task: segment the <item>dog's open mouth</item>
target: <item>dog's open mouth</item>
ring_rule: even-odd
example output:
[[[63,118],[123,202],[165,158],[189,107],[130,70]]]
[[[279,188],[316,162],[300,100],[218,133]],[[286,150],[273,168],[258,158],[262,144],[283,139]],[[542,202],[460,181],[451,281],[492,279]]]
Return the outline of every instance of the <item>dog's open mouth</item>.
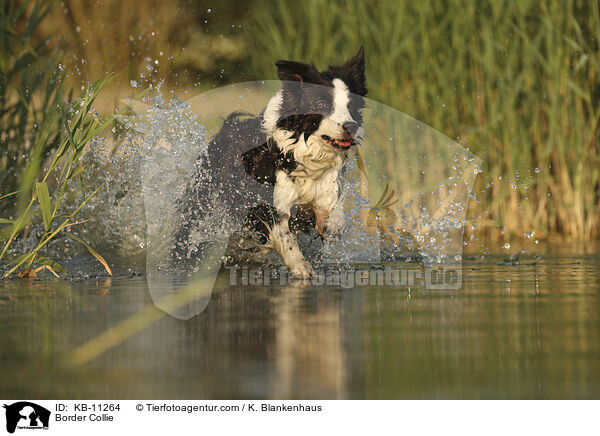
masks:
[[[356,141],[352,138],[351,137],[342,139],[335,139],[330,137],[326,135],[322,135],[321,138],[327,142],[327,143],[333,147],[345,150],[349,149],[352,146],[356,144]]]

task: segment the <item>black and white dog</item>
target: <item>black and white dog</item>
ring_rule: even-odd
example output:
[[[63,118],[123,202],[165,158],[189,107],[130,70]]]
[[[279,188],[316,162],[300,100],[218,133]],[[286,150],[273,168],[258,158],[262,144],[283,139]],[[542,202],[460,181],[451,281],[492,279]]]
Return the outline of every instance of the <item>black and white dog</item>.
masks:
[[[345,63],[320,72],[312,65],[290,61],[280,61],[276,63],[279,78],[283,81],[282,88],[269,102],[263,114],[257,118],[238,112],[231,114],[208,147],[208,167],[205,161],[198,167],[205,166],[191,182],[181,205],[183,224],[176,237],[176,259],[188,258],[195,249],[191,236],[195,225],[210,212],[211,204],[206,204],[207,198],[225,205],[231,214],[242,217],[244,226],[255,231],[259,247],[276,249],[293,275],[303,278],[310,278],[314,270],[300,250],[296,233],[316,228],[323,238],[329,238],[343,231],[346,221],[342,205],[340,175],[349,151],[361,138],[363,121],[361,111],[365,104],[362,97],[366,95],[364,50],[361,46],[357,54]],[[210,171],[210,183],[206,184],[206,171]]]

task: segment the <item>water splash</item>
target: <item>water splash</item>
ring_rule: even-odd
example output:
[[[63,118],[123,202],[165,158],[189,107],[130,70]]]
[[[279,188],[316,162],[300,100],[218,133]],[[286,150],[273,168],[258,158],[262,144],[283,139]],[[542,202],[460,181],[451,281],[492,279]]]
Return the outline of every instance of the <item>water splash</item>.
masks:
[[[204,266],[209,276],[217,271],[231,237],[241,226],[241,216],[219,201],[221,197],[208,189],[210,212],[192,231],[185,258],[200,257],[200,261],[184,270],[172,268],[174,237],[182,225],[181,199],[185,197],[190,180],[211,187],[211,171],[206,171],[208,139],[218,131],[226,115],[239,109],[259,114],[281,85],[278,80],[230,85],[204,93],[185,102],[174,98],[167,102],[160,93],[142,102],[131,102],[138,114],[124,120],[126,136],[118,142],[96,139],[82,160],[87,169],[79,180],[72,181],[72,187],[82,183],[88,191],[104,181],[105,186],[84,211],[85,216],[95,219],[78,230],[93,244],[115,262],[140,264],[136,259],[145,259],[145,270],[157,301],[184,288]],[[472,184],[480,170],[480,161],[465,148],[414,118],[369,99],[365,113],[363,144],[346,165],[344,207],[348,223],[346,230],[339,238],[320,244],[315,234],[301,239],[318,253],[311,261],[331,264],[378,263],[385,261],[417,261],[421,263],[459,263],[462,259],[462,236]],[[183,317],[200,312],[207,300],[200,298],[202,304],[177,315]],[[202,265],[202,254],[212,261]],[[223,156],[234,161],[239,156]],[[248,175],[239,173],[240,180]]]

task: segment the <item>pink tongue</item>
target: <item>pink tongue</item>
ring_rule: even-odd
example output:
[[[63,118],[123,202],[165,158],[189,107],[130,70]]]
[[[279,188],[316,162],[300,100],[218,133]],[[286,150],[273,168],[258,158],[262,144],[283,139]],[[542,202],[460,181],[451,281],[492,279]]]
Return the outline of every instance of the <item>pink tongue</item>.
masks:
[[[345,147],[349,147],[350,145],[350,141],[341,141],[337,140],[334,142],[340,146]]]

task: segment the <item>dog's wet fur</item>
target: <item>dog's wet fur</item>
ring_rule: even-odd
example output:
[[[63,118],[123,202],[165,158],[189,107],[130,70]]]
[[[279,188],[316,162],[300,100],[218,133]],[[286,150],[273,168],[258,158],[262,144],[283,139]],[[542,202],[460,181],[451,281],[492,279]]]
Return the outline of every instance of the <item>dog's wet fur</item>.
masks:
[[[293,275],[308,279],[313,273],[313,267],[304,257],[298,245],[297,233],[316,229],[324,239],[341,234],[346,225],[341,196],[341,174],[349,152],[361,138],[363,121],[361,112],[366,94],[364,49],[361,47],[357,54],[344,64],[319,71],[313,65],[290,61],[276,61],[279,78],[283,81],[282,88],[269,102],[263,114],[258,117],[239,112],[231,113],[208,147],[208,155],[199,159],[197,175],[191,180],[184,197],[180,202],[181,227],[177,234],[174,255],[176,259],[187,259],[195,249],[191,236],[194,229],[210,211],[215,201],[224,205],[228,212],[242,220],[246,229],[253,231],[260,247],[276,249]]]

